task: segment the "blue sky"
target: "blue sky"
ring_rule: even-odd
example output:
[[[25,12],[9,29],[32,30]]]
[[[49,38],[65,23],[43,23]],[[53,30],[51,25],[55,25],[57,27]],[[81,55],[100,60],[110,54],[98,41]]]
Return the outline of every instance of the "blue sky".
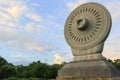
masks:
[[[66,19],[73,9],[82,4],[88,2],[96,2],[100,3],[106,7],[110,12],[112,17],[112,27],[111,32],[105,44],[103,53],[102,53],[105,57],[113,59],[120,58],[120,29],[119,25],[120,21],[119,22],[120,16],[120,1],[118,0],[91,0],[0,0],[0,50],[0,56],[4,57],[7,61],[12,63],[16,65],[23,64],[27,64],[31,62],[41,60],[39,61],[51,64],[56,63],[60,63],[64,61],[71,61],[73,57],[69,46],[66,42],[64,38],[64,26]]]

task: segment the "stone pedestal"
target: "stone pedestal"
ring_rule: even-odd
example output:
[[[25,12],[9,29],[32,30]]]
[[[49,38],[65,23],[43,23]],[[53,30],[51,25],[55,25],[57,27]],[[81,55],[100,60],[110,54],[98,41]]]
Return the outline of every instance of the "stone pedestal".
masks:
[[[111,78],[84,78],[72,77],[62,78],[64,77],[57,77],[57,80],[120,80],[120,78],[119,77]]]
[[[120,71],[117,69],[110,63],[104,60],[91,60],[89,61],[85,61],[73,62],[66,64],[63,68],[59,70],[57,80],[120,80]]]
[[[110,14],[105,7],[100,4],[96,3],[90,3],[92,2],[81,5],[74,10],[73,11],[67,19],[67,20],[65,24],[64,32],[66,40],[70,46],[72,51],[73,57],[74,55],[73,62],[66,64],[63,68],[58,71],[58,75],[57,80],[120,80],[120,71],[116,69],[113,65],[105,60],[104,59],[101,53],[102,53],[103,49],[104,43],[110,31],[111,27],[111,22],[112,22]]]

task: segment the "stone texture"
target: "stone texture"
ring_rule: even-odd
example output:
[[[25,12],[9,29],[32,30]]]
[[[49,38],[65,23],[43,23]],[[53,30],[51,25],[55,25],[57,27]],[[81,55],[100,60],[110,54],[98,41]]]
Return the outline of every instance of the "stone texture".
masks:
[[[111,17],[108,10],[103,6],[101,4],[95,3],[87,3],[79,6],[75,9],[74,9],[67,19],[65,25],[64,32],[66,40],[71,47],[73,49],[77,49],[84,50],[92,48],[96,46],[100,43],[105,41],[108,36],[109,33],[111,28]]]
[[[116,77],[110,78],[86,78],[74,77],[65,77],[67,78],[62,77],[58,77],[55,79],[60,80],[120,80],[120,78]]]
[[[82,5],[81,5],[72,12],[66,21],[65,26],[64,32],[66,40],[71,47],[72,53],[74,57],[74,61],[88,60],[91,59],[103,59],[101,58],[103,57],[98,55],[101,54],[103,50],[104,42],[106,39],[110,31],[111,27],[111,17],[107,9],[103,6],[97,3],[87,3]],[[90,56],[93,58],[88,58],[88,56]],[[93,54],[99,54],[97,55],[91,55]]]
[[[73,61],[67,64],[61,69],[58,71],[58,75],[57,80],[120,80],[120,71],[116,69],[113,65],[105,60],[101,53],[102,53],[103,49],[104,43],[109,34],[111,27],[111,17],[108,11],[105,7],[100,4],[96,3],[87,3],[82,5],[81,5],[74,10],[73,11],[68,18],[65,24],[65,27],[64,32],[66,40],[70,46],[72,51],[73,57],[74,55]]]
[[[80,78],[85,77],[89,78],[88,77],[90,78],[93,77],[101,77],[101,78],[105,77],[109,78],[114,77],[120,77],[120,71],[119,71],[110,63],[104,60],[92,60],[90,61],[85,61],[77,62],[73,62],[66,64],[63,68],[59,70],[58,75],[58,77],[82,77]]]

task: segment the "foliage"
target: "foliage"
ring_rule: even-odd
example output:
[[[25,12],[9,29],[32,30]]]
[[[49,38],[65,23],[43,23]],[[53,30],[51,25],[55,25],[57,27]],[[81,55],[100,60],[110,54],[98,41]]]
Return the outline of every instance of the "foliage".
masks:
[[[113,65],[120,70],[120,59],[118,59],[114,60],[114,61]]]
[[[11,77],[7,78],[2,80],[18,80],[18,79],[14,77]]]
[[[44,80],[46,79],[34,78],[21,78],[9,77],[11,78],[2,79],[5,80]],[[54,79],[47,79],[50,80],[56,80]]]
[[[15,66],[13,66],[7,64],[3,65],[0,69],[0,78],[4,78],[13,77],[16,75],[16,71],[14,67]]]
[[[28,66],[18,65],[20,66],[15,66],[16,70],[16,77],[21,78],[29,78],[30,77],[29,74],[29,67]]]
[[[25,66],[21,65],[15,66],[12,64],[7,62],[4,58],[0,57],[0,78],[3,80],[48,80],[52,79],[51,80],[56,78],[57,76],[58,70],[66,64],[64,61],[62,64],[54,64],[50,65],[45,63],[41,63],[40,61],[30,63],[28,66]],[[117,68],[120,70],[120,59],[117,59],[113,61],[110,59],[106,59],[107,61],[111,63]],[[5,78],[7,79],[2,79]]]
[[[4,80],[19,80],[20,77],[20,80],[24,80],[28,79],[29,80],[39,80],[37,79],[42,80],[55,79],[57,75],[58,70],[66,64],[65,62],[61,64],[57,64],[49,65],[45,63],[42,63],[39,61],[31,63],[27,66],[20,65],[16,66],[15,66],[12,64],[7,62],[4,58],[0,57],[0,79],[7,78]]]
[[[8,63],[4,58],[0,56],[0,67]]]

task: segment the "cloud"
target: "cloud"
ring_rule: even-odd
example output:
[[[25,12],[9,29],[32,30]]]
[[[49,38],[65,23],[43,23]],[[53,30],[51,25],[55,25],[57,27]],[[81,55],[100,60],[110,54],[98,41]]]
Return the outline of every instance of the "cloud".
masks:
[[[44,41],[40,42],[42,41],[39,41],[43,39],[36,39],[36,37],[33,37],[33,32],[40,32],[42,26],[37,22],[42,22],[42,20],[41,16],[40,16],[32,11],[30,8],[28,10],[29,4],[28,6],[24,0],[17,0],[19,1],[14,0],[8,1],[4,0],[0,0],[0,29],[0,43],[5,44],[7,46],[14,48],[14,49],[27,50],[33,52],[31,51],[36,51],[40,53],[44,53],[53,49],[48,43],[47,45]],[[27,22],[25,22],[21,21],[21,19],[25,19],[23,20]],[[27,16],[27,18],[23,18],[25,17]],[[28,33],[32,33],[32,35],[30,34]],[[32,20],[27,20],[30,19]],[[44,43],[46,44],[41,44]]]
[[[24,15],[27,10],[27,6],[24,4],[23,4],[22,0],[17,1],[15,0],[8,1],[4,0],[0,0],[0,5],[1,3],[0,8],[0,26],[8,28],[12,28],[12,29],[16,27],[17,27],[21,26],[19,24],[19,20],[22,16],[23,15]]]
[[[55,54],[54,58],[55,56],[54,63],[56,64],[60,64],[66,60],[59,54]]]
[[[49,45],[41,45],[39,42],[39,44],[34,42],[32,43],[30,43],[26,44],[26,45],[28,49],[28,50],[32,51],[36,51],[40,53],[51,52],[53,50],[53,46]]]
[[[88,0],[76,0],[72,2],[68,2],[66,6],[68,7],[68,9],[72,11],[74,9],[80,5],[84,3],[88,2]]]
[[[43,29],[41,25],[31,22],[27,23],[26,23],[24,27],[25,31],[32,33],[35,32],[40,32],[41,30],[42,29]]]
[[[18,34],[18,32],[14,29],[6,27],[0,27],[0,35],[1,35],[0,39],[0,43],[5,43],[7,41],[11,40],[11,38],[16,37],[14,36]]]
[[[16,20],[18,20],[27,8],[25,5],[21,5],[23,6],[13,6],[7,9],[7,11],[11,17],[15,19]]]
[[[23,0],[17,0],[19,1],[13,0],[10,1],[0,0],[1,5],[0,6],[0,25],[8,27],[19,27],[23,25],[23,22],[21,22],[21,18],[22,20],[24,18],[24,20],[26,20],[31,19],[32,21],[29,20],[29,24],[30,23],[34,21],[34,23],[38,22],[42,22],[42,20],[41,16],[35,13],[33,12],[35,11],[31,11],[33,10],[28,6],[30,5],[26,5],[28,4]],[[39,29],[39,27],[36,28]],[[29,7],[29,9],[27,8]],[[24,17],[26,17],[28,18],[26,18]]]
[[[106,7],[109,9],[112,16],[113,21],[114,20],[118,20],[120,17],[120,2],[118,1],[112,1],[108,3],[107,3]]]
[[[105,57],[113,59],[113,60],[117,58],[120,58],[119,54],[120,56],[120,44],[119,46],[120,42],[120,35],[119,37],[115,37],[111,39],[106,42],[104,47],[103,54]]]
[[[12,58],[17,59],[28,59],[29,57],[23,54],[15,54],[17,55],[12,55]]]
[[[72,61],[72,53],[67,51],[65,52],[61,50],[62,51],[55,51],[51,52],[54,54],[54,63],[56,64],[60,64],[65,61],[66,62]]]
[[[30,14],[26,14],[26,18],[27,17],[33,20],[38,22],[42,22],[42,20],[41,16],[38,15],[34,13],[28,13]]]
[[[9,0],[11,1],[4,0],[0,0],[0,3],[3,5],[7,6],[11,6],[15,5],[19,6],[24,4],[24,0],[16,0],[18,1],[14,0]]]
[[[4,17],[5,18],[9,19],[8,18],[8,16],[10,20],[16,19],[14,20],[16,20],[20,17],[22,13],[24,13],[27,8],[27,6],[21,1],[23,0],[17,0],[19,1],[13,0],[10,1],[0,0],[1,6],[0,5],[1,11],[2,13],[3,11]]]
[[[30,52],[38,51],[36,52],[40,53],[44,53],[52,51],[53,48],[49,45],[43,44],[45,45],[40,44],[45,42],[41,42],[41,43],[33,38],[33,39],[30,37],[24,36],[24,38],[22,34],[21,38],[22,36],[22,39],[19,38],[20,39],[9,40],[7,43],[7,45],[16,49],[19,49],[24,51],[25,50],[29,51]],[[19,37],[15,37],[17,38]],[[20,35],[19,34],[19,36],[20,36]],[[25,39],[25,37],[26,37],[26,38]]]
[[[22,32],[15,29],[7,28],[0,27],[1,31],[0,29],[0,35],[4,35],[5,36],[1,36],[0,39],[0,43],[5,44],[5,45],[13,48],[14,49],[25,51],[26,50],[30,52],[32,52],[36,51],[40,53],[45,53],[53,50],[53,46],[51,46],[51,45],[46,43],[46,42],[43,41],[45,40],[40,40],[34,37],[32,37],[29,35],[22,33]]]
[[[38,3],[33,3],[32,5],[36,7],[40,7],[41,5]]]

